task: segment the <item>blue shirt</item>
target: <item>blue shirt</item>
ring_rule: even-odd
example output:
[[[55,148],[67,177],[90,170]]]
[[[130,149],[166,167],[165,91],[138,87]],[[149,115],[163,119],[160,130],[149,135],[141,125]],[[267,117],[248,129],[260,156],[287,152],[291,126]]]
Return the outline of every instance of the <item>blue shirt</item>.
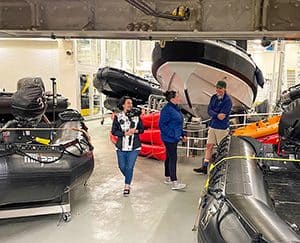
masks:
[[[220,100],[216,94],[211,97],[210,102],[208,106],[208,113],[211,118],[211,121],[209,122],[209,126],[216,129],[226,130],[229,126],[229,117],[231,110],[232,106],[232,102],[230,96],[225,93],[223,97]],[[223,113],[227,116],[222,120],[219,120],[217,117],[219,113]]]
[[[184,136],[185,134],[183,131],[183,116],[179,107],[169,101],[162,109],[160,113],[159,126],[161,133],[161,137],[164,142],[175,143],[179,141],[181,136]]]

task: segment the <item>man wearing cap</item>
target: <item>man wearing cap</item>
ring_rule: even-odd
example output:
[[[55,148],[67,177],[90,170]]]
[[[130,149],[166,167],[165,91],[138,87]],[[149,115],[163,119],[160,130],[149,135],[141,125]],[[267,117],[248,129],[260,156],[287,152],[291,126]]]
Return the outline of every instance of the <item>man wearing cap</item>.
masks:
[[[211,118],[209,123],[208,138],[206,148],[205,156],[203,162],[202,167],[193,169],[194,172],[201,174],[207,174],[207,168],[212,156],[213,149],[214,145],[219,145],[222,139],[228,135],[229,131],[229,117],[231,110],[232,106],[232,102],[230,96],[226,93],[226,89],[227,85],[225,81],[221,80],[216,83],[216,93],[211,97],[210,102],[208,106],[208,113]]]

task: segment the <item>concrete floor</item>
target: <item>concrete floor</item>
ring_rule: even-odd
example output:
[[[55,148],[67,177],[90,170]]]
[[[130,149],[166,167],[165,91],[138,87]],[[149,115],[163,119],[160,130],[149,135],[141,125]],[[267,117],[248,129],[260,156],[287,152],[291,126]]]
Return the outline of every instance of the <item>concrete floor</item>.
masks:
[[[181,181],[189,185],[184,192],[171,191],[169,187],[163,183],[163,162],[139,157],[135,168],[133,185],[130,197],[124,198],[122,194],[123,184],[123,179],[118,169],[113,145],[109,141],[109,126],[101,126],[99,121],[92,121],[88,123],[95,147],[95,169],[86,187],[80,187],[72,192],[72,220],[68,223],[63,222],[59,215],[42,216],[18,219],[0,220],[0,243],[44,243],[53,242],[57,243],[64,242],[81,243],[85,242],[114,243],[179,243],[196,242],[197,234],[191,231],[194,222],[199,196],[205,180],[205,176],[192,174],[192,168],[199,165],[199,159],[189,160],[183,157],[179,159],[178,170],[178,175]]]

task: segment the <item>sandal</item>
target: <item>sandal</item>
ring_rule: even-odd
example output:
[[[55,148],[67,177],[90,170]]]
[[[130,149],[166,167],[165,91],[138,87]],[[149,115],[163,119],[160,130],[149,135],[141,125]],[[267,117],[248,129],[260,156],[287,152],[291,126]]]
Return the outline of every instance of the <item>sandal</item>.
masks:
[[[126,196],[128,196],[130,193],[130,189],[124,189],[123,191],[123,195]]]

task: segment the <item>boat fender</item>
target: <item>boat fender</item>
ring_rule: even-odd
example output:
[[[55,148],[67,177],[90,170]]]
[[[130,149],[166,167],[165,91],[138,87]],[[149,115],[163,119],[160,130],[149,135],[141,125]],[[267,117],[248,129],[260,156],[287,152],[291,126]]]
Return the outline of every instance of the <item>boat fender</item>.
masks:
[[[259,85],[260,86],[263,88],[264,84],[265,81],[261,70],[257,67],[256,66],[255,75],[257,82]]]

